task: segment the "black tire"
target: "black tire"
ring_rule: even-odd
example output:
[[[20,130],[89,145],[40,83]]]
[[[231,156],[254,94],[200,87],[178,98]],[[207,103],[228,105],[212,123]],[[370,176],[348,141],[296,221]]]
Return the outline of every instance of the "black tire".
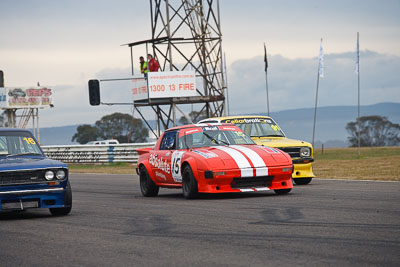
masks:
[[[295,178],[293,179],[296,184],[299,185],[305,185],[310,183],[312,179],[313,178]]]
[[[64,203],[65,207],[61,208],[49,208],[51,214],[55,216],[61,216],[69,214],[72,208],[72,191],[69,181],[67,184],[66,191],[64,195]]]
[[[282,195],[287,194],[292,190],[290,189],[276,189],[278,190],[274,190],[277,195]]]
[[[198,185],[191,168],[188,164],[183,170],[182,177],[182,189],[184,198],[188,199],[192,199],[197,197],[198,195]]]
[[[140,185],[141,191],[143,196],[148,197],[154,197],[158,195],[159,189],[159,188],[150,177],[145,167],[141,165],[140,170]]]

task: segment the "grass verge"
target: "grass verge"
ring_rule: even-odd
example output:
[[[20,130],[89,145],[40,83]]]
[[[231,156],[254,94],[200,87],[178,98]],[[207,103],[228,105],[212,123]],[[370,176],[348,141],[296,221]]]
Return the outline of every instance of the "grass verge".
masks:
[[[313,164],[313,170],[317,178],[333,178],[342,179],[365,180],[383,180],[400,181],[400,147],[377,147],[372,148],[361,148],[359,158],[357,148],[333,148],[321,150],[317,149],[314,154],[315,160]],[[136,174],[136,164],[126,163],[108,163],[104,164],[68,164],[71,173],[99,173],[122,174]]]
[[[317,178],[335,178],[342,179],[365,180],[383,180],[400,181],[400,147],[369,147],[360,149],[360,156],[358,156],[358,148],[336,148],[320,150],[316,150],[314,155],[315,161],[313,165],[314,172]]]

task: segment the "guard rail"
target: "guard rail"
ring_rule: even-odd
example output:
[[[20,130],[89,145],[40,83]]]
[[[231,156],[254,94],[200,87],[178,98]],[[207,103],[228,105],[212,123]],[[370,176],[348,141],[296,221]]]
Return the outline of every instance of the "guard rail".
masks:
[[[74,145],[42,146],[42,148],[47,157],[51,159],[58,160],[68,163],[103,163],[122,162],[137,163],[138,157],[137,148],[152,147],[156,144],[154,143],[134,143],[132,144],[104,145]]]

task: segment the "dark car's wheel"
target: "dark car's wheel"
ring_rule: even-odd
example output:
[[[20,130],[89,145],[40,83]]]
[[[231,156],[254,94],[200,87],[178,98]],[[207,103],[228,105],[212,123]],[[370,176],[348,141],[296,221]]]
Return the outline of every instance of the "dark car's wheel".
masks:
[[[188,199],[192,199],[198,196],[198,185],[196,180],[193,174],[191,167],[188,165],[183,169],[182,182],[182,189],[184,198]]]
[[[311,182],[312,178],[296,178],[294,179],[293,179],[297,185],[302,185],[309,184]]]
[[[143,196],[148,197],[153,197],[158,195],[159,189],[159,188],[153,181],[150,177],[145,167],[141,165],[140,170],[140,186]]]
[[[274,190],[276,194],[281,195],[287,194],[292,190],[290,189],[277,189],[275,190]]]
[[[72,190],[69,182],[68,182],[64,196],[64,203],[65,207],[61,208],[51,208],[49,209],[51,214],[55,216],[60,216],[69,214],[72,208]]]

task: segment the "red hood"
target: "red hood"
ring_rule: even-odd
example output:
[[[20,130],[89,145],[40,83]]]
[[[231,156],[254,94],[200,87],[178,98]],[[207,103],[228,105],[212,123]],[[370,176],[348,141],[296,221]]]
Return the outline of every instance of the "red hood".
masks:
[[[291,159],[289,155],[277,149],[255,145],[233,145],[229,146],[223,146],[211,147],[194,149],[191,151],[201,158],[205,158],[210,167],[214,169],[249,169],[251,170],[255,168],[260,169],[277,166],[287,165],[291,165]]]

